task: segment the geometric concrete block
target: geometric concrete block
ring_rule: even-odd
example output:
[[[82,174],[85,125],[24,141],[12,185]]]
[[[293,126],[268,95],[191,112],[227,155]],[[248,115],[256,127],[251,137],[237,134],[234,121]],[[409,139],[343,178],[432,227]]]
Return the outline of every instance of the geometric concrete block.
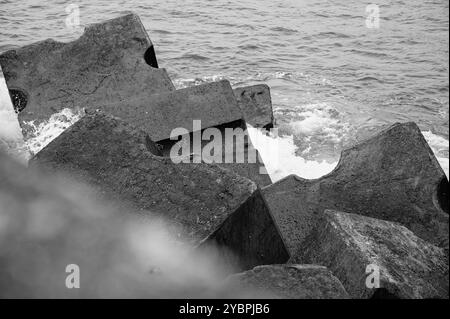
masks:
[[[320,219],[315,229],[307,238],[298,254],[292,257],[290,263],[315,263],[326,266],[342,283],[350,295],[354,298],[388,297],[401,298],[443,298],[447,299],[449,295],[448,259],[443,249],[435,246],[417,237],[409,230],[399,224],[359,215],[327,210]],[[369,275],[376,275],[380,279],[373,278]]]
[[[395,124],[377,135],[359,144],[343,151],[339,163],[333,172],[318,179],[308,180],[292,175],[262,190],[291,255],[295,255],[298,248],[303,247],[302,243],[316,225],[318,219],[326,208],[401,223],[419,237],[440,247],[448,249],[449,224],[448,211],[443,203],[448,202],[448,181],[443,171],[416,124],[412,123],[404,124]]]
[[[193,120],[201,120],[201,126],[195,129],[200,130],[240,120],[244,117],[238,106],[229,81],[223,81],[210,83],[173,91],[154,94],[146,94],[149,92],[143,92],[135,97],[121,102],[95,106],[105,112],[123,119],[149,134],[150,138],[155,142],[170,139],[172,130],[178,128],[184,128],[189,132],[193,132]]]
[[[94,108],[98,105],[127,100],[143,92],[147,94],[174,90],[174,87],[164,68],[159,70],[153,46],[138,16],[134,14],[128,14],[117,18],[88,26],[82,36],[73,42],[65,43],[57,42],[51,39],[25,46],[21,48],[8,51],[0,55],[0,63],[15,108],[19,115],[19,119],[26,139],[33,136],[33,127],[26,123],[34,120],[36,125],[48,119],[51,115],[65,108]]]
[[[348,299],[349,297],[343,286],[339,281],[326,267],[314,265],[263,265],[242,273],[233,275],[227,278],[224,285],[227,291],[234,292],[233,298],[250,298],[289,299]]]
[[[193,244],[219,242],[236,257],[236,265],[248,265],[252,267],[263,262],[273,262],[284,263],[289,257],[287,251],[260,192],[253,181],[213,164],[175,164],[171,158],[159,156],[159,150],[145,132],[118,118],[99,112],[93,112],[86,115],[50,143],[30,160],[30,167],[38,166],[52,171],[60,171],[93,187],[101,198],[129,206],[135,211],[139,211],[144,218],[150,213],[150,220],[156,215],[162,217],[172,225],[178,236]],[[258,242],[252,242],[253,238],[257,238]]]
[[[270,92],[270,88],[266,84],[256,85],[236,88],[233,90],[239,105],[244,115],[246,122],[254,127],[259,128],[259,127],[269,129],[273,127],[274,123],[274,118],[272,108],[272,104]]]
[[[30,160],[30,166],[37,166],[62,172],[93,186],[106,198],[126,203],[138,210],[159,214],[181,228],[181,234],[190,241],[199,242],[214,232],[228,216],[234,212],[256,189],[256,185],[249,180],[214,165],[198,164],[174,164],[171,159],[154,155],[149,150],[153,144],[146,134],[120,119],[97,112],[85,116],[54,140]]]

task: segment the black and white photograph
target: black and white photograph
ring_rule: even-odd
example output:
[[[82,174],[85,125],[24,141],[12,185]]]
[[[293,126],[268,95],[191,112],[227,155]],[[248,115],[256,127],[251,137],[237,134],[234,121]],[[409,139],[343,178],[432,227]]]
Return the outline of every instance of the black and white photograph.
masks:
[[[307,0],[0,0],[0,299],[141,299],[164,302],[168,318],[276,318],[281,307],[299,307],[308,300],[318,300],[316,307],[328,300],[407,299],[449,299],[449,0],[349,0],[343,1]]]

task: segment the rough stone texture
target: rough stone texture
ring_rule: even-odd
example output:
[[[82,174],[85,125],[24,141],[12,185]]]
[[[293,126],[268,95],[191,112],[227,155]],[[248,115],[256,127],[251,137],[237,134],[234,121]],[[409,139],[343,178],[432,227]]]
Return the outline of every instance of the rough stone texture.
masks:
[[[290,262],[316,263],[328,267],[340,280],[350,295],[354,298],[370,298],[379,295],[402,298],[448,298],[449,281],[448,272],[448,259],[442,248],[437,247],[417,237],[409,230],[400,224],[359,215],[326,210],[316,228],[307,238],[299,255],[293,257]],[[367,275],[366,268],[369,264],[379,267],[381,293],[373,288],[367,288],[366,283]]]
[[[266,265],[264,266],[259,266],[249,271],[242,273],[230,276],[227,280],[224,286],[231,291],[235,290],[238,297],[249,298],[262,298],[305,299],[348,299],[349,297],[346,291],[341,283],[326,267],[314,265]]]
[[[168,218],[180,224],[192,239],[201,240],[211,233],[256,190],[255,184],[249,180],[213,165],[196,165],[174,164],[171,159],[157,156],[148,151],[148,145],[152,143],[144,132],[136,129],[122,120],[97,112],[87,115],[63,133],[29,161],[31,166],[38,165],[63,171],[75,176],[92,185],[98,185],[107,194],[113,194],[141,209],[147,209],[164,214]]]
[[[274,124],[274,119],[272,107],[272,102],[270,92],[270,88],[264,84],[242,87],[234,89],[234,93],[238,102],[238,104],[244,114],[245,121],[254,127],[272,128]]]
[[[448,249],[448,212],[443,211],[441,203],[447,201],[444,190],[448,190],[448,180],[417,126],[413,122],[403,124],[396,124],[372,138],[342,152],[340,163],[333,172],[317,180],[306,180],[292,175],[262,190],[291,255],[304,248],[303,241],[317,223],[317,217],[321,215],[325,209],[333,209],[401,223],[418,236],[438,246]]]
[[[147,218],[153,212],[147,211],[144,223],[141,214],[132,214],[133,208],[106,201],[99,201],[96,190],[86,184],[77,182],[66,176],[23,166],[0,151],[0,298],[192,298],[218,298],[225,294],[218,290],[217,283],[222,281],[230,272],[223,270],[223,263],[167,235],[167,225],[158,218]],[[67,289],[65,284],[68,274],[65,270],[69,264],[79,265],[81,273],[79,289]]]
[[[166,71],[158,68],[153,46],[138,16],[133,14],[129,14],[101,23],[90,25],[78,40],[67,43],[61,43],[50,39],[3,53],[0,57],[0,63],[16,111],[23,109],[18,116],[26,138],[33,135],[33,127],[26,123],[35,120],[37,124],[48,119],[52,114],[66,108],[95,108],[100,104],[110,103],[130,99],[144,91],[148,94],[175,89]]]
[[[212,234],[217,238],[237,256],[239,263],[245,265],[260,261],[281,263],[287,260],[287,254],[272,219],[267,216],[268,209],[260,206],[266,204],[253,182],[230,171],[214,165],[204,164],[174,164],[171,159],[155,155],[149,151],[156,149],[146,133],[133,127],[127,122],[100,112],[94,112],[85,116],[48,145],[30,161],[30,166],[39,166],[62,171],[95,187],[103,197],[121,201],[138,210],[149,211],[159,214],[176,226],[180,236],[195,244],[205,241]],[[231,218],[237,223],[247,223],[248,218],[260,219],[261,230],[249,224],[249,229],[241,230],[259,237],[261,243],[267,243],[263,236],[268,235],[273,246],[259,247],[244,240],[239,247],[233,239],[240,234],[234,234],[239,228],[234,227],[228,228],[220,227]],[[266,251],[271,247],[277,247],[281,252]],[[239,217],[231,217],[236,210]],[[285,252],[283,256],[281,249]]]
[[[99,107],[104,111],[128,121],[134,125],[148,133],[151,139],[156,142],[170,138],[172,130],[176,128],[183,128],[191,132],[193,131],[193,120],[201,120],[201,129],[212,127],[242,119],[243,115],[236,102],[230,83],[224,80],[224,81],[210,83],[186,88],[174,91],[154,94],[142,94],[133,99],[129,99],[123,102],[106,105]]]

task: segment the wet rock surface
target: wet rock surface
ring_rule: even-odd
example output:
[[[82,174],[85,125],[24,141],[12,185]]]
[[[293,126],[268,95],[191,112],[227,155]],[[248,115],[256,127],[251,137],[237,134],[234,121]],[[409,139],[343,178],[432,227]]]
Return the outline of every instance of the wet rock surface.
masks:
[[[314,263],[326,266],[338,277],[350,295],[354,298],[371,298],[383,295],[393,298],[448,298],[449,288],[448,265],[448,258],[443,250],[419,238],[405,227],[395,223],[359,215],[327,210],[320,219],[315,229],[306,239],[303,245],[291,259],[290,263]],[[380,283],[375,285],[375,280]]]
[[[82,36],[77,40],[67,43],[61,43],[50,39],[0,54],[0,63],[16,111],[20,111],[19,118],[25,137],[33,136],[33,127],[26,123],[32,120],[36,126],[47,119],[53,114],[65,108],[94,108],[98,105],[129,99],[143,92],[148,94],[175,89],[166,71],[158,68],[153,46],[138,16],[134,14],[128,14],[115,19],[88,26]]]
[[[253,269],[243,273],[233,275],[228,278],[225,285],[231,291],[235,289],[239,296],[245,298],[268,298],[299,299],[348,299],[349,297],[346,291],[340,282],[326,267],[314,265],[290,265],[270,265],[258,266]]]
[[[408,228],[419,237],[440,247],[448,249],[448,214],[439,203],[442,194],[439,190],[439,185],[448,185],[448,180],[417,126],[413,123],[396,124],[362,143],[343,151],[338,165],[334,171],[324,177],[314,180],[306,180],[292,175],[262,190],[290,252],[294,253],[316,225],[318,219],[325,209],[334,209],[400,223]]]

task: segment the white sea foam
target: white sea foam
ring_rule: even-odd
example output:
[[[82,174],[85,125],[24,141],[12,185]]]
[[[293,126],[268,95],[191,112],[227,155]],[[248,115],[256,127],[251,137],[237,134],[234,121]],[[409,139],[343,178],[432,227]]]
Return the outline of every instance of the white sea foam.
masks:
[[[80,119],[83,113],[83,110],[77,110],[65,109],[52,115],[49,120],[36,125],[31,122],[27,123],[34,127],[35,133],[35,137],[31,138],[24,142],[22,132],[18,120],[17,115],[14,110],[12,105],[4,78],[0,76],[0,147],[14,157],[22,162],[26,163],[30,156],[38,152],[70,126]]]
[[[435,134],[430,131],[423,131],[422,133],[433,151],[436,157],[448,178],[449,176],[449,141],[443,137]]]
[[[279,136],[272,133],[266,134],[262,130],[248,126],[248,132],[253,144],[259,152],[273,183],[289,175],[294,174],[307,179],[315,179],[327,174],[333,170],[336,166],[338,162],[329,163],[325,161],[320,161],[308,160],[296,154],[298,147],[295,145],[293,135]]]
[[[43,122],[38,125],[34,125],[32,122],[28,123],[29,125],[34,126],[34,136],[26,141],[26,144],[31,153],[34,154],[38,153],[40,150],[46,146],[68,128],[76,122],[83,116],[84,112],[82,109],[76,110],[66,108],[57,113],[53,114],[48,121]]]

